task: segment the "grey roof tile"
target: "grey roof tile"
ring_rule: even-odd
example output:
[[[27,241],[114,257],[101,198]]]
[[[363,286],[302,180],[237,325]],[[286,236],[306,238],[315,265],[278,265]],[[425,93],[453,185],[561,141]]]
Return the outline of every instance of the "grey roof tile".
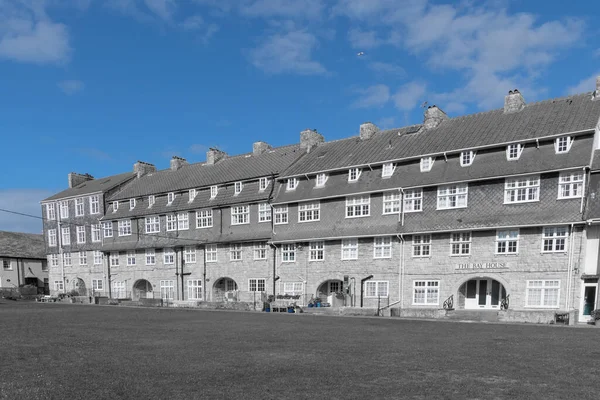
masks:
[[[99,192],[104,192],[124,183],[135,176],[135,174],[131,172],[105,177],[84,182],[72,188],[67,189],[41,201],[47,201],[84,195]]]
[[[46,259],[46,248],[43,235],[39,234],[33,234],[17,232],[0,231],[0,257],[22,258],[39,259]]]

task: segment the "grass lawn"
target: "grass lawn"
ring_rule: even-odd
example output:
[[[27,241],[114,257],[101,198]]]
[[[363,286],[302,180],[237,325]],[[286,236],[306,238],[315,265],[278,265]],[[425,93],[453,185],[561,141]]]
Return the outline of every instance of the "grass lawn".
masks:
[[[228,312],[15,302],[0,300],[0,399],[303,399],[391,399],[406,398],[429,399],[599,399],[600,391],[597,387],[600,356],[599,341],[600,329],[525,325],[508,325],[418,321],[377,318],[348,318],[307,315]]]

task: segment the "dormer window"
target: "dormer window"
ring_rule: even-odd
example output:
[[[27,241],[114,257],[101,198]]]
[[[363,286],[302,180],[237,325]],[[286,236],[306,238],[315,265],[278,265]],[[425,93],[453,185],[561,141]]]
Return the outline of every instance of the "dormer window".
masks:
[[[155,197],[154,195],[150,195],[149,198],[149,208],[151,208],[155,203]]]
[[[119,204],[119,202],[118,201],[114,201],[113,204],[113,213],[117,212]]]
[[[431,170],[435,160],[433,157],[422,157],[420,163],[420,168],[421,172],[428,172]]]
[[[462,151],[460,155],[460,165],[464,167],[466,166],[470,166],[472,164],[475,157],[475,152],[473,151]]]
[[[189,192],[189,201],[190,203],[194,201],[195,198],[197,193],[196,189],[190,189]]]
[[[289,190],[295,190],[298,184],[298,179],[296,178],[290,178],[288,179],[287,180],[287,185],[286,189]]]
[[[167,205],[171,205],[173,202],[175,198],[175,194],[173,192],[169,192],[171,193],[168,193],[168,200]]]
[[[316,175],[316,187],[323,187],[325,184],[328,178],[328,175],[324,173],[323,173]]]
[[[235,193],[233,194],[238,195],[240,193],[241,193],[243,186],[242,182],[235,182],[235,190],[234,188]]]
[[[130,199],[129,202],[130,210],[133,210],[134,209],[136,204],[136,200],[134,199]]]
[[[361,170],[358,168],[350,168],[348,174],[348,182],[354,182],[358,180],[361,174]]]
[[[569,136],[563,136],[565,137],[560,137],[556,139],[555,144],[555,150],[557,154],[567,153],[570,149],[573,141],[571,137]]]
[[[511,144],[507,146],[506,155],[507,153],[507,159],[510,160],[518,160],[523,152],[524,146],[520,144]]]
[[[259,189],[260,191],[264,191],[269,185],[270,181],[268,178],[264,177],[259,179]]]
[[[382,178],[391,177],[393,174],[395,169],[395,165],[392,163],[387,163],[383,165],[382,170]]]
[[[211,193],[210,198],[213,199],[217,196],[218,192],[218,187],[216,186],[211,186]]]

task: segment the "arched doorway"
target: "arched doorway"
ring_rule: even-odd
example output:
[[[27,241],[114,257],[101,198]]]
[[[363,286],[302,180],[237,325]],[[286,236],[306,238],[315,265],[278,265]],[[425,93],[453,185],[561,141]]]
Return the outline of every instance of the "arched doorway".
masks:
[[[140,279],[134,283],[133,287],[132,296],[132,300],[137,300],[145,298],[153,298],[153,288],[150,282],[144,279]]]
[[[218,302],[223,301],[238,301],[238,286],[235,280],[227,277],[223,277],[216,280],[213,286],[213,300]]]
[[[343,285],[343,281],[336,279],[332,279],[324,282],[319,285],[316,295],[323,302],[329,303],[330,306],[334,307],[339,306],[343,306],[345,297],[343,293],[344,288]]]
[[[85,283],[83,279],[77,277],[72,280],[72,285],[73,291],[77,291],[79,296],[86,296],[88,295]]]
[[[507,292],[505,286],[497,280],[489,277],[478,277],[467,280],[459,287],[458,294],[458,308],[465,309],[501,309],[503,303],[507,297]]]

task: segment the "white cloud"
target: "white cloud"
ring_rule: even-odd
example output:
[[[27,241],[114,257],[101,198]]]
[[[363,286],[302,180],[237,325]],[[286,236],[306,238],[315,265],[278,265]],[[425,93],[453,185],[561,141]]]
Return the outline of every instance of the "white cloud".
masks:
[[[313,34],[303,31],[293,31],[289,32],[275,34],[267,38],[261,45],[250,52],[250,60],[254,66],[268,73],[278,74],[281,73],[295,73],[303,75],[312,75],[327,74],[326,68],[318,62],[311,59],[312,52],[317,45],[317,39]]]
[[[176,8],[176,4],[174,0],[144,0],[144,3],[149,10],[154,14],[161,18],[162,20],[166,21],[170,21],[174,12]]]
[[[384,130],[393,128],[396,124],[396,117],[386,117],[379,119],[376,124],[379,128]]]
[[[195,15],[185,19],[180,25],[185,30],[197,30],[201,28],[204,24],[204,20],[202,16],[200,15]]]
[[[59,82],[57,85],[64,93],[68,95],[72,95],[77,93],[81,91],[85,88],[85,84],[82,81],[78,80],[66,80]]]
[[[423,101],[427,86],[424,82],[416,81],[412,81],[400,87],[398,91],[392,96],[394,102],[397,109],[403,111],[409,111],[413,109],[417,106]]]
[[[303,1],[293,0],[255,0],[244,4],[240,4],[240,13],[246,16],[253,17],[259,17],[268,18],[272,17],[301,18],[316,19],[320,18],[324,8],[323,0],[307,0]]]
[[[378,46],[382,44],[382,40],[377,37],[377,32],[373,30],[368,31],[364,31],[360,29],[351,29],[348,33],[349,40],[352,46],[357,49],[371,49]]]
[[[43,199],[50,196],[55,193],[49,190],[37,189],[4,189],[0,191],[0,208],[24,214],[36,216],[41,218],[37,218],[15,214],[0,211],[0,230],[34,233],[42,233],[42,223],[41,219],[42,215],[41,206],[39,202]]]
[[[352,105],[353,108],[363,108],[380,107],[384,105],[389,101],[390,97],[390,91],[387,85],[380,84],[371,86],[365,89],[360,89],[356,90],[360,95],[359,99],[355,101]]]
[[[573,86],[569,87],[567,90],[567,94],[577,94],[589,92],[596,90],[596,80],[600,75],[600,70],[598,72],[582,80]]]
[[[406,71],[401,67],[393,64],[382,62],[373,62],[368,64],[369,69],[370,69],[377,73],[382,73],[401,76],[406,76]]]

